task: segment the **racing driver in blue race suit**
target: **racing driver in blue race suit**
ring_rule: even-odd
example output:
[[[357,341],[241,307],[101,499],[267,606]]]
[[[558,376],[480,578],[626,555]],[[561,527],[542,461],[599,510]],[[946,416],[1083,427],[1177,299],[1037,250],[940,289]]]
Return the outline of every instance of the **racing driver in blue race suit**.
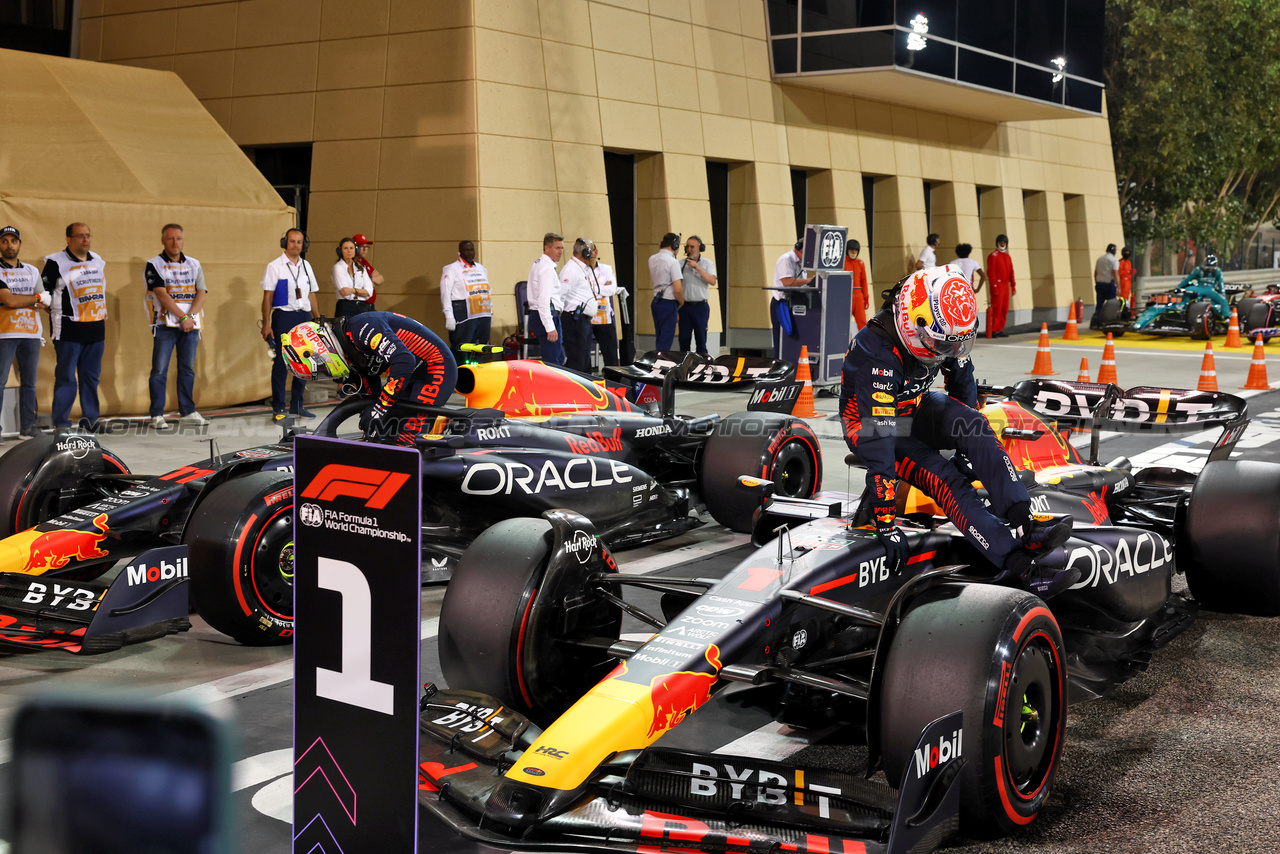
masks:
[[[447,344],[419,322],[396,313],[372,311],[333,320],[333,326],[314,321],[303,323],[281,336],[281,352],[290,371],[303,380],[323,375],[353,387],[360,393],[376,397],[375,403],[362,415],[360,426],[367,440],[410,446],[420,435],[429,417],[426,413],[411,414],[395,422],[388,413],[400,401],[429,405],[445,405],[457,384],[457,364]]]
[[[1030,498],[1011,461],[977,407],[977,389],[970,355],[976,334],[977,306],[971,286],[958,268],[932,267],[913,273],[887,293],[885,305],[855,337],[847,353],[842,372],[841,417],[847,444],[867,468],[867,486],[856,520],[873,523],[891,572],[905,570],[910,555],[906,537],[897,525],[897,480],[902,480],[931,496],[968,540],[999,570],[998,578],[1010,580],[1047,599],[1079,580],[1079,569],[1041,572],[1035,559],[1066,542],[1072,526],[1068,516],[1050,526],[1035,520],[1030,511]],[[988,492],[991,508],[986,506],[957,462],[943,457],[939,449],[952,449],[964,456]],[[929,389],[939,371],[944,375],[947,394]]]

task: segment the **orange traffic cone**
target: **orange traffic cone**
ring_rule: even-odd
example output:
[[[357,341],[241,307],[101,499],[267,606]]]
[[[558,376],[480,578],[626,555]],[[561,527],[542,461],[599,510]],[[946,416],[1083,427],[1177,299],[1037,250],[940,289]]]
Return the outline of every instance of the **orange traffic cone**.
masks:
[[[1198,390],[1215,392],[1219,390],[1216,374],[1215,360],[1211,340],[1205,344],[1206,346],[1201,368]]]
[[[792,415],[800,418],[818,417],[819,413],[815,409],[813,391],[807,346],[802,346],[799,363],[797,367],[796,377],[797,381],[801,381],[803,385],[796,403],[793,408]]]
[[[1079,374],[1077,378],[1077,382],[1091,382],[1088,362],[1087,358],[1082,358],[1080,366]]]
[[[1245,389],[1267,390],[1270,388],[1266,371],[1264,345],[1262,335],[1257,335],[1255,342],[1255,347],[1246,383],[1240,388]]]
[[[1064,340],[1079,340],[1078,331],[1078,319],[1076,313],[1076,302],[1070,303],[1070,310],[1066,325],[1066,329],[1064,335]]]
[[[1047,323],[1043,323],[1039,339],[1036,357],[1032,368],[1027,374],[1041,376],[1056,375],[1052,367]]]
[[[1237,308],[1233,306],[1231,312],[1231,317],[1224,347],[1229,348],[1240,348],[1244,346],[1242,342]]]
[[[1113,339],[1111,333],[1107,333],[1099,374],[1097,382],[1105,384],[1110,383],[1114,383],[1118,384]]]

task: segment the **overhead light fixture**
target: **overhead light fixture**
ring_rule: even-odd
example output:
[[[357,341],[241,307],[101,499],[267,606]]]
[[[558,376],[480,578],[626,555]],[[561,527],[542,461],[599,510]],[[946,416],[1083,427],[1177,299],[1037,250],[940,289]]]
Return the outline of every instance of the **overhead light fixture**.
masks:
[[[1051,64],[1059,70],[1053,75],[1052,82],[1055,84],[1061,82],[1065,76],[1064,71],[1067,64],[1065,58],[1060,57],[1051,60]]]
[[[917,51],[922,50],[926,47],[927,43],[924,37],[928,32],[928,19],[922,14],[918,13],[910,22],[912,26],[912,32],[908,34],[907,45],[907,50]]]

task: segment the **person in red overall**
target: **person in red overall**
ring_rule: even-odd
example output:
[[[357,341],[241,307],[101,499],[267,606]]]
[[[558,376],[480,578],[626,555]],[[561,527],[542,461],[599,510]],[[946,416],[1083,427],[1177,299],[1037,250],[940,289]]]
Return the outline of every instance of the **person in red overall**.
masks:
[[[986,265],[987,275],[990,281],[990,330],[992,337],[1007,337],[1004,331],[1011,295],[1016,294],[1016,285],[1012,261],[1007,249],[1008,239],[1006,235],[1001,234],[996,237],[996,250],[989,254]]]
[[[846,246],[846,258],[844,262],[844,270],[852,273],[852,314],[856,321],[858,330],[866,325],[866,310],[869,294],[868,282],[864,263],[859,259],[860,243],[855,239],[848,239]]]
[[[1122,258],[1119,262],[1118,277],[1119,295],[1127,304],[1131,304],[1132,284],[1134,275],[1134,271],[1131,259],[1131,251],[1130,247],[1123,247],[1122,252]]]

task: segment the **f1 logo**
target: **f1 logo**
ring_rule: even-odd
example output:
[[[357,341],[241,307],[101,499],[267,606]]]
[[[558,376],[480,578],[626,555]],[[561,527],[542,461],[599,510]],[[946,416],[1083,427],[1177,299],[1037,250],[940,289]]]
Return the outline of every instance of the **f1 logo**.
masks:
[[[327,464],[302,492],[302,497],[330,501],[342,495],[366,500],[365,507],[382,510],[409,478],[407,474],[340,464]]]

